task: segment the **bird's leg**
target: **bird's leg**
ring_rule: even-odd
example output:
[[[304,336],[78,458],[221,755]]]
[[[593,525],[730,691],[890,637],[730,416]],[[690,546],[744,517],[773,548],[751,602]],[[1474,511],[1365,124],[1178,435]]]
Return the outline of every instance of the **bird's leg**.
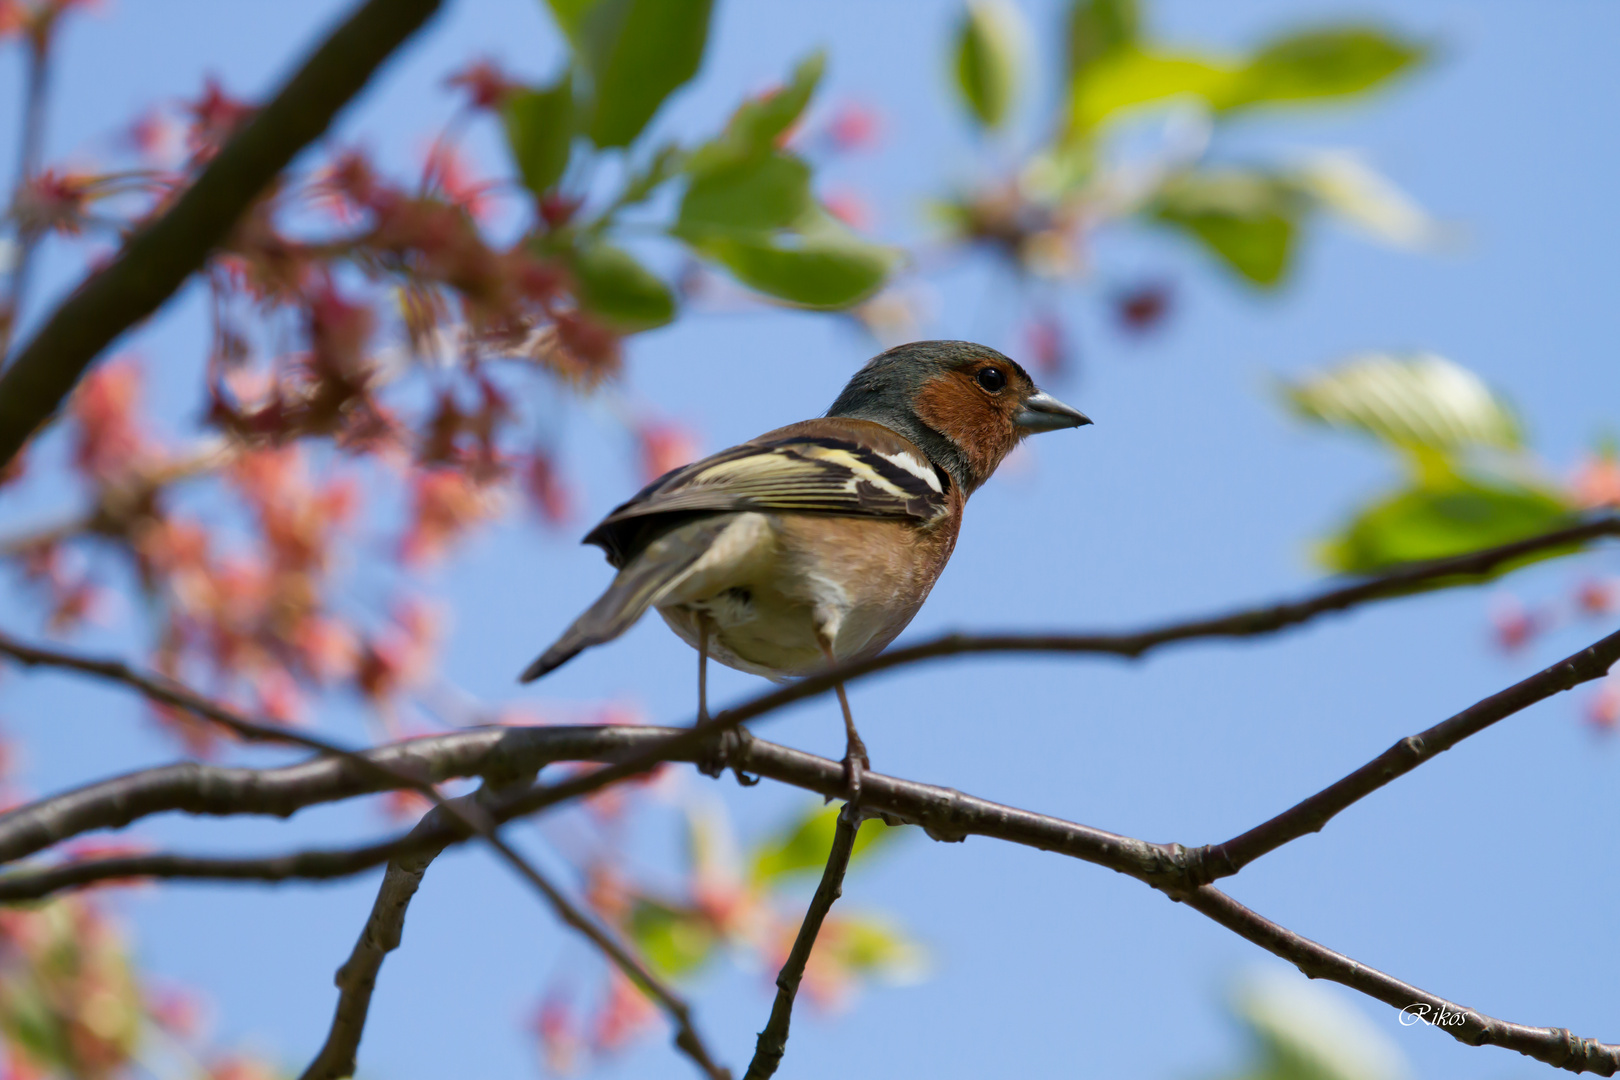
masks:
[[[746,747],[749,735],[746,731],[737,727],[730,727],[721,732],[716,739],[712,756],[697,762],[698,771],[718,779],[728,767],[732,769],[740,786],[753,786],[759,782],[759,777],[746,774],[739,765],[734,763],[738,753]],[[709,641],[712,630],[709,616],[702,611],[693,613],[697,630],[699,662],[698,671],[698,708],[696,724],[701,727],[711,721],[707,707],[707,681],[706,677]]]
[[[844,685],[840,681],[835,686],[846,730],[846,753],[843,760],[847,789],[847,802],[858,807],[861,794],[861,779],[863,771],[870,769],[870,760],[865,746],[855,726]],[[821,647],[830,667],[837,666],[831,642],[826,635],[821,635]]]
[[[710,630],[709,616],[705,613],[699,611],[695,616],[698,638],[698,700],[697,723],[703,724],[708,722],[706,674],[708,657],[708,646]]]

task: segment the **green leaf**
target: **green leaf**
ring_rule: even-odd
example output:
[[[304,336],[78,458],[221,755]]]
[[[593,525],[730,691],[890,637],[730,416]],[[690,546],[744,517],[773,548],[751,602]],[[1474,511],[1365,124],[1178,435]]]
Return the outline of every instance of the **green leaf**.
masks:
[[[825,864],[835,832],[838,807],[813,806],[775,836],[762,843],[753,853],[750,880],[756,886],[775,882],[784,877],[807,871],[821,872]],[[857,834],[851,857],[852,863],[875,847],[886,845],[898,831],[869,821]]]
[[[858,916],[840,916],[824,929],[827,958],[852,974],[898,982],[913,981],[921,975],[927,963],[923,949],[888,922],[877,918]]]
[[[597,0],[580,17],[581,36],[594,84],[594,111],[587,131],[598,147],[627,147],[651,120],[670,93],[690,80],[700,68],[707,40],[713,0]]]
[[[674,298],[668,286],[626,251],[610,244],[598,242],[574,252],[571,263],[578,289],[578,298],[583,306],[619,332],[628,334],[669,323],[674,317]]]
[[[579,43],[585,15],[596,0],[546,0],[559,27],[574,45]]]
[[[1240,69],[1232,63],[1212,57],[1153,52],[1128,47],[1099,58],[1078,74],[1071,88],[1071,133],[1084,134],[1129,108],[1190,96],[1211,103],[1225,100]]]
[[[1071,84],[1074,78],[1099,59],[1135,44],[1139,36],[1140,18],[1136,0],[1074,0],[1068,17],[1067,54],[1067,68]]]
[[[676,977],[692,972],[708,959],[720,939],[711,923],[698,913],[676,909],[645,898],[637,898],[632,905],[628,928],[630,938],[650,964],[664,975]]]
[[[566,74],[553,86],[543,90],[523,90],[511,95],[503,105],[502,116],[507,143],[526,188],[538,196],[552,189],[563,174],[568,164],[574,132],[572,81],[571,72]]]
[[[1370,354],[1353,358],[1328,371],[1283,388],[1286,400],[1301,417],[1329,426],[1366,432],[1397,448],[1433,450],[1446,454],[1473,447],[1515,450],[1523,446],[1520,428],[1511,408],[1472,372],[1435,354],[1400,355]]]
[[[1357,94],[1376,87],[1424,59],[1427,50],[1375,27],[1347,26],[1306,31],[1281,38],[1264,45],[1238,74],[1232,87],[1217,107],[1231,109],[1258,104],[1309,100]]]
[[[1024,61],[1026,35],[1020,14],[1005,0],[969,0],[957,37],[955,70],[957,85],[965,103],[978,122],[988,128],[997,128],[1004,122],[1017,91],[1018,78]]]
[[[1561,495],[1553,491],[1505,481],[1458,478],[1440,486],[1417,486],[1378,501],[1361,512],[1334,538],[1320,546],[1319,557],[1332,570],[1349,573],[1369,573],[1403,563],[1459,555],[1540,534],[1571,523],[1575,510]],[[1566,553],[1579,545],[1539,552],[1515,562],[1513,566]]]
[[[700,235],[768,232],[789,227],[804,217],[813,207],[810,185],[810,168],[799,158],[778,152],[763,158],[749,158],[735,165],[698,174],[691,181],[681,203],[676,227],[679,232]]]
[[[825,69],[825,54],[818,49],[796,65],[787,85],[745,101],[735,110],[721,134],[697,149],[690,157],[687,167],[694,175],[738,165],[746,160],[775,152],[783,135],[798,121],[819,83]]]
[[[1304,204],[1295,187],[1284,179],[1257,172],[1236,169],[1182,173],[1166,181],[1146,211],[1150,218],[1185,231],[1251,283],[1264,287],[1279,285],[1289,266]]]
[[[812,225],[801,224],[797,233],[738,235],[682,235],[696,251],[726,267],[741,283],[763,293],[800,306],[821,309],[842,309],[863,300],[879,288],[898,258],[889,248],[867,242],[820,215]]]

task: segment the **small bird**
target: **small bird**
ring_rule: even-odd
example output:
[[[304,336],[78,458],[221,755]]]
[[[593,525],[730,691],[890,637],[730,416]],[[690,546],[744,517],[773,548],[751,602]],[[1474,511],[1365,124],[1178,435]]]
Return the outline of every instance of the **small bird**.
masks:
[[[1023,368],[993,348],[962,341],[920,341],[899,346],[874,357],[852,378],[824,417],[795,423],[663,475],[609,514],[584,539],[603,548],[618,574],[603,595],[520,677],[529,683],[591,646],[618,638],[651,606],[699,655],[699,720],[707,719],[706,666],[710,655],[727,666],[780,681],[879,653],[910,623],[931,591],[954,549],[966,500],[1027,434],[1090,424],[1088,417],[1038,389]],[[841,683],[836,687],[846,729],[845,771],[850,800],[858,802],[861,772],[871,766]]]

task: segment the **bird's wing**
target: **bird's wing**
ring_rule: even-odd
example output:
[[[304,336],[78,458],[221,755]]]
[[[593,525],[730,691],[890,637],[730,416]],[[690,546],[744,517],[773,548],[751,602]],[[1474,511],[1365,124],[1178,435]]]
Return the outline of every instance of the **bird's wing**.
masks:
[[[617,566],[632,554],[636,538],[647,518],[764,510],[884,518],[929,522],[949,512],[948,478],[906,440],[870,422],[821,420],[795,425],[673,471],[609,514],[584,540],[603,547]]]

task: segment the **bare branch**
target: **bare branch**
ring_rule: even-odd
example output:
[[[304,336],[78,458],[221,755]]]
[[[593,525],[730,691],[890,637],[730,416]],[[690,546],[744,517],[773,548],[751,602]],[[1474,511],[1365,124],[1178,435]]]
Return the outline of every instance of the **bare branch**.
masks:
[[[354,1075],[356,1058],[376,980],[387,954],[400,946],[406,911],[430,863],[444,849],[442,844],[390,862],[371,911],[347,962],[338,969],[334,980],[341,994],[328,1035],[316,1057],[301,1075],[300,1080],[333,1080]],[[413,833],[428,830],[443,814],[437,806],[424,815]],[[467,802],[476,796],[465,796]]]
[[[677,1029],[676,1045],[714,1080],[729,1080],[729,1073],[715,1063],[691,1020],[690,1007],[626,948],[569,902],[543,875],[500,837],[495,826],[477,803],[446,800],[429,780],[385,766],[364,753],[282,727],[256,722],[212,701],[170,678],[137,672],[121,661],[89,658],[58,650],[26,645],[0,633],[0,652],[29,665],[49,665],[127,684],[150,698],[191,711],[245,739],[297,745],[334,757],[384,783],[397,782],[430,798],[439,814],[478,836],[544,897],[564,923],[576,929],[606,954],[610,961],[669,1015]],[[426,856],[414,878],[418,881],[427,864],[454,837],[446,836],[438,849],[425,851],[408,862],[395,861],[394,866],[416,866],[416,860]],[[410,836],[415,837],[445,822],[425,820]],[[364,1002],[368,1002],[375,969],[363,983]],[[341,1049],[324,1067],[343,1060]],[[334,1020],[333,1038],[337,1037],[340,1025]],[[359,1016],[363,1026],[364,1003]],[[348,1052],[352,1072],[352,1047]]]
[[[1196,880],[1208,881],[1234,874],[1257,858],[1308,833],[1319,831],[1340,811],[1494,723],[1548,697],[1604,675],[1620,657],[1620,631],[1587,648],[1413,736],[1409,736],[1353,772],[1273,818],[1224,843],[1198,849],[1189,854],[1189,867]]]
[[[841,889],[862,819],[862,813],[856,806],[846,803],[838,815],[834,836],[822,877],[814,894],[789,955],[776,980],[777,992],[766,1028],[759,1034],[755,1051],[744,1080],[767,1080],[774,1075],[784,1055],[795,997],[822,924],[832,905],[841,895]]]
[[[1291,963],[1310,978],[1327,978],[1398,1009],[1427,1005],[1432,1015],[1442,1011],[1459,1016],[1459,1023],[1434,1025],[1469,1046],[1492,1045],[1514,1050],[1537,1060],[1576,1073],[1591,1072],[1608,1077],[1620,1070],[1620,1046],[1575,1036],[1567,1029],[1528,1026],[1499,1020],[1410,985],[1273,923],[1207,884],[1193,891],[1171,895],[1242,937]]]
[[[380,65],[436,12],[442,0],[367,0],[316,49],[269,103],[234,136],[162,217],[133,236],[110,264],[87,277],[21,350],[0,379],[0,467],[8,464],[31,434],[55,412],[90,363],[121,334],[162,305],[225,237],[240,216],[296,154],[325,131],[338,111],[365,86]]]

